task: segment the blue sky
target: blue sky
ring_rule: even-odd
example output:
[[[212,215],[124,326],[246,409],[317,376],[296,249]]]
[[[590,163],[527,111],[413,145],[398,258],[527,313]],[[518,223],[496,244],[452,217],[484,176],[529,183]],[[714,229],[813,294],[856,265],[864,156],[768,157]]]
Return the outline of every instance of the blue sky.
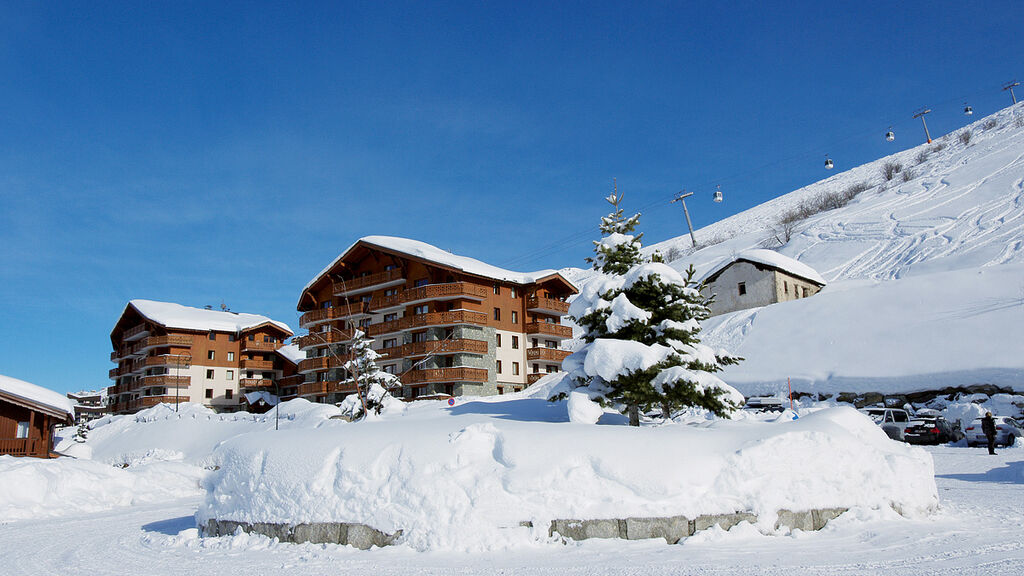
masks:
[[[688,204],[697,228],[822,178],[825,154],[842,170],[919,143],[924,134],[913,110],[928,104],[933,137],[967,123],[960,110],[968,99],[979,117],[1011,104],[1001,84],[1023,75],[1019,3],[787,3],[779,8],[756,3],[369,3],[7,2],[0,9],[0,372],[61,391],[107,386],[109,332],[129,298],[146,298],[265,314],[298,328],[294,306],[302,286],[352,241],[369,233],[410,237],[515,270],[584,266],[614,177],[626,196],[626,210],[642,210],[641,228],[650,243],[686,233],[679,206],[667,203],[683,187],[698,193]],[[714,205],[709,198],[719,183],[727,201]],[[898,138],[890,145],[881,136],[891,124]]]

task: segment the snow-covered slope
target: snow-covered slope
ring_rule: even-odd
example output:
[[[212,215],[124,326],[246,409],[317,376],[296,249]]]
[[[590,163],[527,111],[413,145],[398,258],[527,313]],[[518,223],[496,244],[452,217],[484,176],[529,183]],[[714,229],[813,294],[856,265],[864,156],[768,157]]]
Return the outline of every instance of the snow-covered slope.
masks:
[[[681,270],[693,263],[699,275],[742,250],[768,246],[815,269],[830,283],[814,298],[719,316],[705,323],[705,339],[748,359],[724,372],[723,379],[748,395],[785,385],[787,377],[794,377],[796,390],[830,393],[863,391],[904,392],[987,383],[1024,390],[1024,236],[1024,103],[1003,110],[934,141],[838,174],[701,229],[696,236],[710,245],[691,254],[688,234],[646,247],[645,252],[674,256],[672,267]],[[828,193],[840,193],[862,183],[868,187],[843,207],[815,214],[796,224],[787,240],[779,225],[782,216]],[[889,181],[884,176],[886,164],[902,166]],[[585,282],[587,274],[581,270],[573,280]]]

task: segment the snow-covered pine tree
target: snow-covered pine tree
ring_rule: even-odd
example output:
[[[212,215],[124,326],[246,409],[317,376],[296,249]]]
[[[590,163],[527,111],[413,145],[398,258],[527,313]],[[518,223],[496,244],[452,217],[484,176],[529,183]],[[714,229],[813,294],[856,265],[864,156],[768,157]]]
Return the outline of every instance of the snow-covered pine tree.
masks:
[[[702,407],[720,416],[728,415],[742,400],[742,396],[714,375],[724,365],[733,364],[741,360],[722,350],[716,351],[699,342],[700,322],[710,316],[709,299],[702,296],[693,281],[694,271],[691,265],[686,277],[662,262],[642,262],[639,239],[630,235],[638,223],[639,213],[628,219],[622,217],[621,196],[616,193],[606,199],[616,210],[601,222],[602,240],[595,243],[596,258],[589,259],[600,275],[588,283],[570,307],[570,315],[584,330],[584,346],[563,363],[578,386],[585,388],[591,397],[606,405],[617,405],[629,415],[630,425],[639,426],[639,411],[660,407],[666,417],[674,410],[689,406]]]
[[[357,395],[350,396],[343,401],[342,410],[356,419],[366,414],[361,400],[365,399],[365,410],[379,414],[384,406],[386,398],[390,398],[389,389],[401,385],[399,376],[383,371],[375,362],[383,356],[371,348],[373,340],[367,337],[363,331],[356,330],[351,347],[352,359],[343,365],[350,377],[343,383],[358,385]],[[355,401],[348,401],[354,397]]]

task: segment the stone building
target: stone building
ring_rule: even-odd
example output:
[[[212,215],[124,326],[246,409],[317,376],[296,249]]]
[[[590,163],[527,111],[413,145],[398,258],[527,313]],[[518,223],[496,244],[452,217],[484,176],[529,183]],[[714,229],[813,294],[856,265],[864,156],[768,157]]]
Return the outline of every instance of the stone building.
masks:
[[[724,259],[703,275],[702,280],[704,287],[702,292],[706,295],[716,295],[711,307],[712,316],[740,310],[764,306],[775,303],[809,297],[820,291],[826,284],[824,278],[810,267],[796,260],[767,249],[750,249],[735,254],[728,258]]]

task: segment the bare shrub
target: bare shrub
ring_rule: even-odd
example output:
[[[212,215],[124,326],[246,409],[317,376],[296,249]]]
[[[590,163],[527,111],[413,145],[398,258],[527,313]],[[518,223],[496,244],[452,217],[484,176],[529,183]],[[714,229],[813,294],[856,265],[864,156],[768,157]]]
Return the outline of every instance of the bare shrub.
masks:
[[[850,201],[859,194],[868,190],[871,188],[870,184],[866,182],[859,182],[848,187],[841,193],[845,201],[844,205]]]
[[[911,169],[907,169],[902,172],[902,176],[903,182],[908,182],[913,179],[915,175]]]
[[[896,174],[902,170],[902,166],[899,162],[891,161],[883,164],[882,169],[882,173],[886,181],[891,181]]]
[[[1024,116],[1018,115],[1016,118],[1015,123],[1015,127],[1018,128],[1024,128]]]
[[[988,119],[982,126],[982,128],[986,130],[994,128],[997,126],[997,121],[994,119]]]
[[[665,262],[672,262],[680,258],[685,255],[685,251],[677,246],[673,245],[665,252],[664,257]]]
[[[971,140],[972,134],[970,130],[965,130],[960,133],[959,138],[960,142],[965,145],[969,144]]]
[[[927,150],[923,150],[917,155],[916,160],[917,164],[921,164],[925,162],[929,157],[931,153]]]
[[[931,150],[933,153],[943,151],[946,146],[945,144],[940,142],[933,146]]]

